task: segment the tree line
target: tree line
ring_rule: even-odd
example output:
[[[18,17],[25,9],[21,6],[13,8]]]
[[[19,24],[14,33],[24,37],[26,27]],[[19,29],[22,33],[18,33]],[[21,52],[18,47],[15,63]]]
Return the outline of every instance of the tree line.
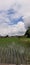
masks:
[[[26,30],[25,37],[26,35],[29,39],[30,37],[30,27],[28,27],[27,32]]]

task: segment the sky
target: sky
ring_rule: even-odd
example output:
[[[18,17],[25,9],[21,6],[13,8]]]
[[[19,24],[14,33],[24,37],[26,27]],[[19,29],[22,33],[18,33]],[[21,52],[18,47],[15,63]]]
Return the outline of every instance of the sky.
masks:
[[[30,25],[30,0],[0,0],[0,36],[4,36],[8,35],[9,36],[13,36],[18,35],[19,36],[24,35],[27,29]]]

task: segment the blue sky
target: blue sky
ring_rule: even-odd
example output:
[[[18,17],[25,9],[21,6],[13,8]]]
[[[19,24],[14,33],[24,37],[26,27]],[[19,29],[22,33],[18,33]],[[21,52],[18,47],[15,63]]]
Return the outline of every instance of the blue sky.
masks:
[[[30,0],[0,0],[0,35],[3,36],[10,35],[8,36],[20,35],[20,36],[25,34],[25,33],[27,29],[29,25],[30,27]]]

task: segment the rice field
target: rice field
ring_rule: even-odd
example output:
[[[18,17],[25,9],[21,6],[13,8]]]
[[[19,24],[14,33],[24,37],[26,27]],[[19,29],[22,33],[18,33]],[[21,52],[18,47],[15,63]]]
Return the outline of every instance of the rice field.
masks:
[[[13,64],[19,65],[17,64],[30,64],[30,38],[20,38],[16,37],[12,37],[10,38],[0,38],[0,63],[4,63]]]
[[[0,38],[0,46],[4,47],[8,47],[7,46],[12,44],[15,43],[15,45],[21,45],[26,47],[30,47],[30,38],[23,38],[13,37],[7,38],[9,37],[5,38]]]

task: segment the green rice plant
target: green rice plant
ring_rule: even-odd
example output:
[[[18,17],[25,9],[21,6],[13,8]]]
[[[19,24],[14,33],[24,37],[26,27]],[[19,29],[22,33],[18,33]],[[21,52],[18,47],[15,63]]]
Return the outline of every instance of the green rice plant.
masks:
[[[0,47],[0,63],[4,63],[13,64],[18,64],[16,65],[21,64],[28,64],[29,63],[30,65],[30,48],[28,46],[28,48],[21,45],[11,44],[12,45],[7,45],[7,47]]]

